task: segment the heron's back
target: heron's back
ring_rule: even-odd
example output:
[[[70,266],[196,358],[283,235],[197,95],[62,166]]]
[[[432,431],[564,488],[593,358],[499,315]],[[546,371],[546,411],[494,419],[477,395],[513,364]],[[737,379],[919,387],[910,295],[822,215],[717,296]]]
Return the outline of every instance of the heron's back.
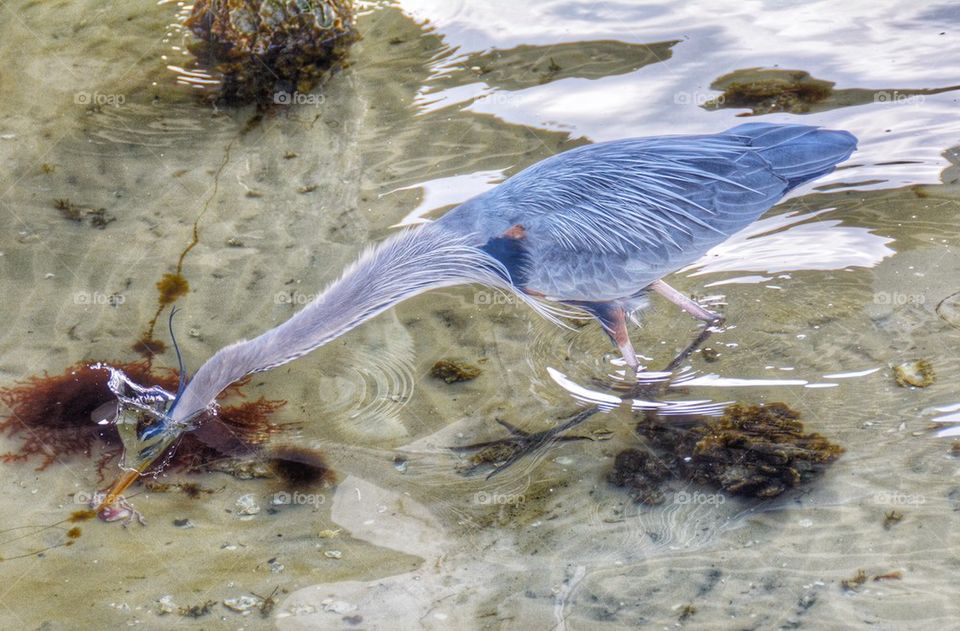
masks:
[[[857,140],[849,133],[806,126],[750,123],[714,135],[672,136],[620,140],[581,147],[543,160],[445,215],[440,221],[452,229],[479,234],[482,241],[490,241],[490,252],[505,264],[518,284],[558,300],[603,301],[635,294],[649,283],[699,258],[712,247],[754,221],[792,188],[828,173],[855,150]]]

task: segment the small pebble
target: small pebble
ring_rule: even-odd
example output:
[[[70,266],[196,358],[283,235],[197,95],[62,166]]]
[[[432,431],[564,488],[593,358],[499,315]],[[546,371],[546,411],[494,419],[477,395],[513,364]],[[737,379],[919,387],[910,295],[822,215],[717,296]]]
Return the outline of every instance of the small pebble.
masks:
[[[262,599],[252,596],[245,595],[234,598],[230,598],[224,599],[223,603],[225,607],[233,611],[246,615],[250,614],[252,610],[259,609],[263,602]]]
[[[153,605],[153,609],[156,614],[161,616],[172,613],[178,609],[174,602],[171,595],[164,595],[155,601]]]
[[[238,516],[242,518],[250,518],[259,513],[261,509],[253,494],[246,494],[236,500],[235,505]]]
[[[321,603],[324,611],[339,614],[345,614],[357,609],[356,606],[344,601],[335,601],[330,598],[326,598]]]

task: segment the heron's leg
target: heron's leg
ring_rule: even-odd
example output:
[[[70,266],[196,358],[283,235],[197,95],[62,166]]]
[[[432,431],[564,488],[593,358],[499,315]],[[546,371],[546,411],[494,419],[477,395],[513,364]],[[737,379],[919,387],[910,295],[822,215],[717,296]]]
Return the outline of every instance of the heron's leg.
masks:
[[[627,313],[623,306],[615,302],[606,303],[581,303],[581,306],[594,316],[600,323],[604,330],[619,350],[626,364],[636,373],[639,369],[639,364],[636,353],[630,340],[627,325]]]
[[[699,319],[712,324],[716,323],[722,320],[721,316],[704,308],[669,285],[662,280],[657,280],[650,284],[649,288],[675,304],[688,313]]]

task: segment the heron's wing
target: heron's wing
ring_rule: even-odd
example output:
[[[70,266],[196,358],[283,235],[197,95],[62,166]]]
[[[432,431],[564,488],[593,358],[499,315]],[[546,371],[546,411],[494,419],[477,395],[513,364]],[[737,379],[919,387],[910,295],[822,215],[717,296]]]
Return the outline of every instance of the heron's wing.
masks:
[[[520,224],[526,232],[525,245],[531,260],[530,283],[546,293],[561,296],[574,285],[580,299],[585,291],[617,292],[628,286],[638,288],[700,257],[704,252],[755,220],[794,186],[825,173],[851,153],[856,143],[850,134],[797,125],[757,124],[743,125],[718,135],[663,137],[621,140],[576,148],[533,165],[472,202],[481,207],[488,223],[498,228]]]
[[[615,141],[576,149],[536,164],[501,185],[499,207],[525,228],[530,236],[573,252],[584,251],[614,254],[656,253],[658,257],[679,254],[707,242],[719,242],[753,220],[781,197],[789,185],[757,152],[735,138],[720,136],[699,136]]]

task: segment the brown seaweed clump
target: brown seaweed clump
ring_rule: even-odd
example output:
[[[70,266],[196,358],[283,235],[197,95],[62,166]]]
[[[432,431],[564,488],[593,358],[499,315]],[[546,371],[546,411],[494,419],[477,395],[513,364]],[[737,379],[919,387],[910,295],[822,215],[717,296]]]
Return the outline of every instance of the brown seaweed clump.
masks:
[[[186,278],[178,273],[172,274],[168,273],[163,275],[160,281],[156,282],[156,287],[159,293],[159,304],[163,306],[173,303],[180,297],[186,294],[189,290],[189,284]]]
[[[960,89],[958,85],[926,89],[905,89],[835,88],[834,82],[815,78],[805,71],[776,68],[747,68],[737,70],[718,78],[710,85],[711,89],[723,91],[721,95],[702,104],[703,108],[712,110],[726,108],[750,108],[750,112],[738,113],[738,117],[762,115],[777,112],[787,112],[795,114],[807,114],[837,108],[868,104],[899,103],[921,103],[926,95],[932,95]],[[919,197],[924,192],[915,190]]]
[[[610,479],[614,484],[633,488],[637,501],[651,503],[647,498],[658,499],[659,484],[672,472],[673,477],[722,489],[730,494],[770,499],[807,481],[842,454],[844,449],[817,433],[806,433],[797,413],[782,403],[748,406],[736,404],[729,406],[721,418],[684,423],[675,417],[664,420],[653,412],[637,425],[637,432],[650,441],[653,454],[641,457],[635,449],[618,455],[614,472]]]
[[[116,220],[114,216],[110,215],[105,208],[97,208],[75,204],[68,199],[64,198],[59,198],[54,200],[53,204],[55,209],[57,209],[64,218],[77,223],[83,223],[85,219],[91,227],[98,229],[105,229],[108,224]]]
[[[442,380],[448,384],[472,380],[478,377],[482,373],[480,368],[467,363],[454,360],[442,359],[436,362],[431,369],[430,373],[431,377]]]
[[[57,460],[76,455],[92,456],[95,448],[101,448],[100,471],[121,453],[121,440],[113,423],[96,424],[91,417],[95,410],[116,400],[108,386],[108,370],[94,368],[92,362],[80,362],[66,369],[63,374],[35,376],[12,387],[0,388],[0,399],[10,410],[9,416],[0,422],[0,432],[22,439],[19,450],[0,455],[5,462],[24,461],[39,458],[38,470],[43,470]],[[222,407],[216,416],[208,415],[197,429],[184,435],[174,453],[170,464],[179,470],[202,471],[225,457],[246,456],[257,452],[270,436],[284,429],[270,419],[286,401],[261,399]],[[134,382],[147,386],[159,386],[174,392],[178,384],[177,371],[166,369],[153,370],[147,361],[110,364],[123,371]],[[242,395],[243,381],[227,389],[221,396]]]
[[[831,95],[835,83],[813,78],[806,71],[794,70],[767,69],[752,69],[748,71],[740,71],[718,78],[710,88],[724,91],[720,97],[704,103],[705,109],[717,109],[723,107],[750,107],[754,116],[775,112],[786,112],[800,114],[809,112],[812,106],[826,99]]]
[[[867,580],[867,576],[865,570],[861,569],[858,569],[855,575],[849,579],[843,579],[841,582],[841,587],[846,591],[854,591],[860,588]]]
[[[230,104],[289,104],[292,95],[309,93],[342,59],[354,37],[352,0],[197,0],[185,24],[199,40],[190,49],[200,62],[221,74],[221,85],[218,100]]]

